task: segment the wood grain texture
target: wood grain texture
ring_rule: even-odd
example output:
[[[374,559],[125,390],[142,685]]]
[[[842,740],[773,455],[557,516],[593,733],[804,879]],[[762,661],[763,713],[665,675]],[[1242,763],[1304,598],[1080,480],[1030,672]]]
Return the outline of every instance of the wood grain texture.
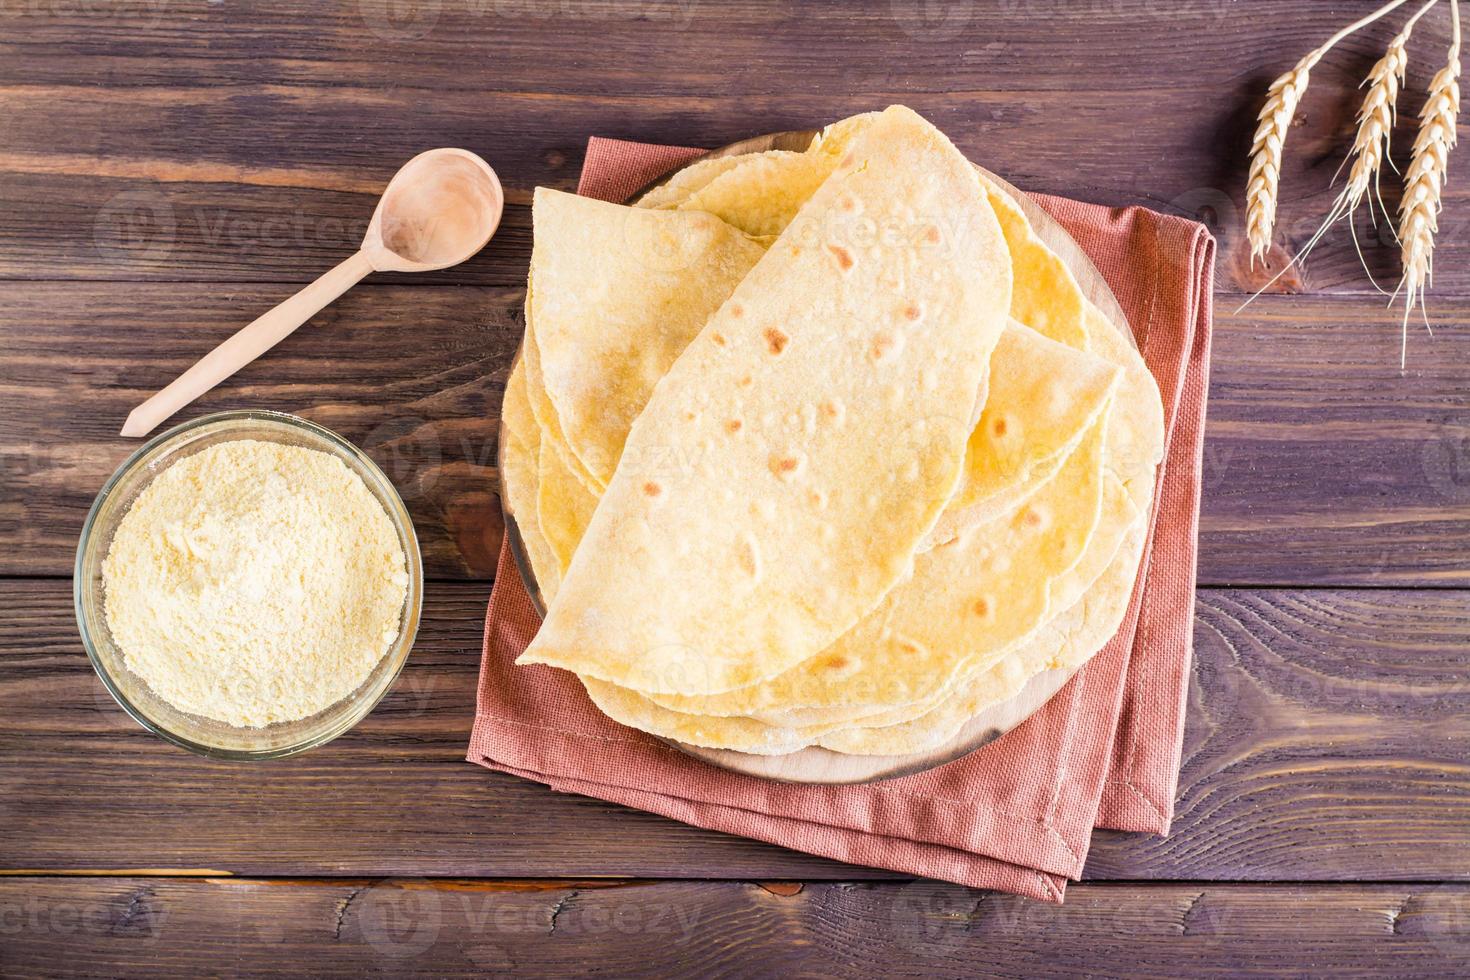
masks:
[[[132,868],[210,868],[239,874],[866,878],[892,877],[694,828],[477,769],[463,761],[471,721],[486,589],[477,584],[431,584],[418,646],[393,692],[354,732],[306,756],[254,766],[212,763],[171,748],[138,727],[115,706],[91,671],[72,627],[69,588],[61,581],[0,582],[0,718],[0,868],[54,871]],[[1178,816],[1168,839],[1100,833],[1086,874],[1093,879],[1420,880],[1470,878],[1470,647],[1470,594],[1456,591],[1223,591],[1202,592],[1197,610],[1195,675],[1190,701]]]
[[[1351,298],[1264,297],[1238,316],[1223,308],[1217,320],[1204,469],[1199,575],[1205,584],[1382,585],[1470,585],[1463,545],[1470,532],[1470,390],[1462,376],[1470,356],[1470,300],[1436,302],[1441,328],[1434,339],[1414,337],[1407,373],[1397,371],[1397,335],[1376,309]],[[294,412],[332,428],[365,449],[393,479],[415,520],[429,575],[440,578],[491,577],[502,530],[496,493],[496,420],[509,364],[522,330],[523,289],[363,285],[193,407],[184,417],[230,408],[264,407]],[[97,489],[139,443],[116,435],[128,411],[242,324],[289,292],[287,285],[0,283],[0,574],[68,575],[78,533]]]
[[[58,945],[65,944],[64,968],[74,972],[196,976],[202,971],[257,975],[309,966],[313,975],[358,976],[367,971],[392,974],[586,976],[590,970],[618,976],[769,976],[1024,977],[1119,971],[1133,977],[1333,975],[1372,976],[1455,975],[1470,955],[1470,885],[1371,885],[1274,887],[1221,884],[1074,886],[1064,908],[937,883],[809,884],[726,882],[380,880],[312,881],[0,878],[1,969],[9,975],[53,975]]]
[[[535,184],[571,187],[589,134],[718,147],[761,131],[807,128],[900,100],[928,114],[978,161],[1025,188],[1116,204],[1141,204],[1209,220],[1222,237],[1221,292],[1255,288],[1267,275],[1249,268],[1239,245],[1245,161],[1256,112],[1269,80],[1342,23],[1342,10],[1306,0],[1271,3],[1268,17],[1220,0],[1163,6],[1140,0],[1078,6],[1044,2],[930,4],[908,0],[803,5],[685,0],[590,0],[545,4],[508,0],[345,0],[339,3],[223,6],[201,2],[159,5],[139,1],[118,5],[11,5],[1,12],[0,91],[8,138],[0,156],[0,277],[305,282],[350,252],[380,188],[399,163],[427,146],[457,144],[482,154],[502,173],[513,205],[492,249],[436,281],[519,286],[529,245],[526,202]],[[1300,245],[1329,208],[1332,173],[1351,139],[1358,83],[1393,30],[1382,24],[1349,39],[1318,68],[1290,137],[1277,239]],[[1442,220],[1438,289],[1470,286],[1464,159],[1455,157]],[[1367,293],[1370,289],[1345,229],[1325,239],[1306,275],[1288,277],[1288,289]],[[1374,274],[1394,279],[1397,251],[1391,237],[1363,217],[1360,233]],[[1404,108],[1409,113],[1434,64],[1414,59]],[[1435,11],[1416,34],[1424,44],[1446,35],[1446,11]]]

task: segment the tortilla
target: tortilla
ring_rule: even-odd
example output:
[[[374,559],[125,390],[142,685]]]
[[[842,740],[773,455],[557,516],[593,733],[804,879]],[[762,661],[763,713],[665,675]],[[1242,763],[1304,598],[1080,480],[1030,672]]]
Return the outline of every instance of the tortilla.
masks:
[[[705,212],[716,216],[751,235],[778,235],[786,229],[801,208],[835,169],[837,161],[825,155],[808,153],[791,153],[777,156],[761,154],[744,160],[739,166],[729,169],[689,195],[677,208],[683,212]]]
[[[1049,619],[1048,586],[1078,564],[1102,516],[1102,452],[1107,418],[1098,420],[1061,470],[1030,499],[997,521],[971,528],[957,538],[918,556],[911,577],[893,589],[874,612],[818,655],[766,681],[712,696],[653,694],[650,699],[662,706],[688,715],[761,717],[762,713],[796,707],[849,709],[863,704],[886,708],[921,703],[939,695],[965,665],[1001,655]]]
[[[534,195],[534,240],[526,330],[533,339],[538,378],[566,446],[599,488],[607,485],[622,453],[624,438],[655,386],[709,318],[766,251],[764,247],[713,216],[701,213],[635,209],[538,187]]]
[[[547,394],[541,369],[539,347],[533,332],[528,328],[523,337],[520,362],[526,374],[525,386],[533,416],[541,432],[539,444],[542,452],[555,452],[560,456],[562,464],[592,493],[600,495],[606,485],[598,481],[576,455],[572,452],[561,427],[559,417]],[[534,289],[528,287],[526,304],[528,324],[533,316]]]
[[[915,546],[914,571],[832,647],[768,679],[709,694],[647,691],[584,675],[589,695],[613,719],[689,743],[764,753],[788,753],[814,743],[836,751],[883,755],[935,749],[954,737],[972,717],[1019,692],[1028,679],[1045,670],[1075,670],[1107,642],[1127,606],[1147,533],[1156,466],[1162,456],[1162,408],[1152,375],[1119,328],[1086,299],[1068,267],[1035,232],[1019,205],[1000,186],[980,178],[1018,275],[1008,308],[1011,315],[1051,338],[1051,344],[1023,326],[1005,331],[966,421],[981,420],[968,439],[964,477],[929,534]],[[1014,587],[1045,598],[1036,625],[1012,643],[985,643],[936,672],[925,656],[891,660],[884,669],[849,671],[814,699],[810,683],[795,696],[791,678],[816,669],[830,653],[881,620],[891,650],[896,609],[913,618],[902,596],[931,592],[928,549],[981,551],[978,540],[1008,541],[1004,530],[1028,508],[1046,505],[1078,481],[1079,456],[1096,457],[1100,506],[1080,554],[1070,568]],[[830,126],[804,155],[776,152],[700,161],[639,202],[639,206],[711,212],[765,244],[778,232],[782,246],[815,247],[826,242],[829,215],[813,215],[802,209],[878,118],[868,113]],[[1048,375],[1068,381],[1050,396],[1043,391]],[[1011,445],[998,438],[993,424],[1002,418],[1001,435],[1023,432]],[[1000,549],[1028,568],[1035,564],[1013,547]],[[870,643],[865,654],[881,659],[883,648]],[[991,574],[988,582],[1005,584],[1006,575]],[[1049,418],[1039,429],[1024,422]]]
[[[539,456],[537,493],[535,515],[541,534],[553,553],[559,574],[565,573],[598,503],[598,498],[581,483],[566,465],[562,455],[553,451],[542,451]]]
[[[720,157],[710,157],[698,160],[679,170],[668,180],[644,194],[634,203],[635,207],[666,209],[675,208],[695,192],[720,175],[758,156],[784,154],[792,151],[771,150],[760,153],[751,153]]]
[[[1135,520],[1127,529],[1101,577],[1072,606],[1041,629],[1031,640],[951,697],[915,719],[894,726],[851,728],[829,733],[809,743],[841,753],[871,755],[902,755],[934,750],[953,740],[969,721],[988,709],[1017,695],[1031,678],[1049,669],[1071,673],[1102,649],[1117,631],[1130,601],[1147,530],[1143,520]]]
[[[1022,324],[1011,323],[992,357],[989,385],[990,396],[968,442],[964,478],[930,537],[933,542],[949,541],[967,527],[990,520],[1024,500],[1059,470],[1086,432],[1110,404],[1120,372],[1112,363],[1049,340]]]
[[[502,411],[502,438],[506,440],[499,453],[501,490],[506,508],[516,521],[538,586],[544,599],[549,602],[556,592],[560,579],[560,571],[554,553],[540,530],[537,518],[540,444],[540,430],[533,416],[527,388],[523,361],[518,359],[507,382]]]
[[[1082,600],[1111,571],[1121,544],[1139,523],[1119,480],[1109,477],[1105,495],[1109,512],[1123,519],[1109,519],[1094,537],[1077,566],[1052,582],[1051,603],[1068,610],[1042,626],[966,684],[915,703],[884,710],[853,728],[836,718],[815,719],[802,726],[776,726],[748,716],[723,717],[677,712],[632,691],[583,677],[584,688],[602,711],[622,723],[689,744],[763,754],[784,754],[811,745],[866,754],[903,754],[923,740],[925,746],[946,731],[943,741],[982,709],[1019,691],[1029,677],[1045,669],[1061,655],[1083,611],[1090,607]]]
[[[818,247],[781,236],[663,377],[629,433],[623,455],[540,631],[518,663],[544,663],[649,693],[710,695],[763,681],[823,651],[877,605],[909,571],[915,551],[958,484],[969,428],[954,416],[955,405],[972,406],[1010,305],[1010,260],[996,219],[971,166],[941,133],[907,108],[890,107],[851,143],[833,174],[801,209],[796,224],[823,229]],[[914,226],[907,237],[863,242],[854,234],[856,217]],[[692,454],[689,465],[653,464],[669,446]],[[925,216],[947,214],[944,229]]]
[[[731,171],[742,170],[741,178],[726,183],[706,200],[713,214],[726,207],[736,220],[731,223],[743,228],[772,227],[761,222],[761,215],[773,216],[782,212],[781,208],[773,207],[759,191],[761,185],[773,192],[771,199],[791,205],[770,232],[752,232],[763,235],[779,234],[799,208],[836,166],[841,154],[857,135],[881,114],[875,111],[840,120],[823,129],[805,152],[774,150],[700,159],[679,171],[662,184],[646,193],[634,205],[641,208],[679,208],[712,183]],[[787,167],[807,175],[800,183],[806,189],[804,195],[792,190],[793,181],[781,175]]]
[[[1087,333],[1084,317],[1084,296],[1070,269],[1036,234],[1020,205],[998,185],[982,174],[980,178],[1000,222],[1016,271],[1016,287],[1012,295],[1011,316],[1044,335],[1075,348],[1087,349]]]

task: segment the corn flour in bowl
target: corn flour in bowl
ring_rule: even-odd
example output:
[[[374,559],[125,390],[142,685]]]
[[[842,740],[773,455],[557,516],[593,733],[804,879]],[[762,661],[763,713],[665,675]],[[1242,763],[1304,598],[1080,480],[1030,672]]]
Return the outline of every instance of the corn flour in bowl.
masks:
[[[422,575],[416,539],[398,496],[374,464],[343,439],[309,422],[274,413],[224,413],[181,426],[143,449],[118,472],[95,504],[78,552],[77,615],[94,665],[115,698],[142,724],[175,743],[217,758],[265,758],[291,754],[339,735],[369,711],[396,678],[416,630]]]

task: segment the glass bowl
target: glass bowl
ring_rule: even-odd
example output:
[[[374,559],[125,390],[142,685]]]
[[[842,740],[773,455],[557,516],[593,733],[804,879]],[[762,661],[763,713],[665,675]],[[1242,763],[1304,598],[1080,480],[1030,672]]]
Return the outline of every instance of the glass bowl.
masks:
[[[285,757],[326,743],[352,728],[381,700],[396,679],[414,642],[420,618],[423,587],[421,554],[411,520],[396,490],[375,463],[350,443],[322,426],[288,414],[263,411],[234,411],[212,414],[184,423],[154,438],[125,461],[103,487],[89,513],[79,540],[74,577],[74,608],[85,649],[102,682],[123,709],[146,728],[171,743],[212,759],[255,760]],[[359,476],[390,518],[405,556],[408,584],[398,637],[357,691],[312,716],[259,728],[243,728],[183,711],[157,696],[142,679],[127,668],[105,620],[102,567],[118,525],[137,496],[157,475],[178,461],[211,446],[244,438],[275,442],[328,452]]]

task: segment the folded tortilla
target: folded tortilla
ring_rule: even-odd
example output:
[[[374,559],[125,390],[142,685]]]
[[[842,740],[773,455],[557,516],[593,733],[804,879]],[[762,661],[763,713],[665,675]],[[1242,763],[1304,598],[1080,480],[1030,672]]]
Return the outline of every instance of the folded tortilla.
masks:
[[[930,556],[921,556],[914,580],[896,589],[890,605],[832,654],[838,673],[825,678],[813,672],[798,679],[814,701],[827,694],[869,700],[886,708],[860,724],[877,732],[891,727],[894,742],[947,723],[997,680],[1012,677],[1034,638],[1063,610],[1076,604],[1104,572],[1136,515],[1118,480],[1100,500],[1095,494],[1102,484],[1079,478],[1083,471],[1100,467],[1101,432],[1054,479],[1016,513],[973,532],[971,540],[938,549],[932,569],[924,567]],[[719,715],[706,710],[708,699],[680,699],[693,710],[677,710],[666,697],[653,698],[584,677],[587,692],[605,713],[624,724],[690,744],[757,753],[786,753],[850,730],[840,715],[814,720],[801,727],[772,726],[748,714]],[[1080,507],[1099,508],[1099,528],[1079,554],[1056,534]],[[799,678],[784,676],[755,688],[773,695]],[[956,687],[950,682],[961,666],[980,679]],[[1040,513],[1057,522],[1044,528],[1033,521]],[[927,576],[927,587],[916,584],[929,573],[942,570],[952,577]],[[914,728],[896,731],[900,724],[914,724]]]
[[[635,209],[539,187],[534,196],[533,218],[535,241],[530,269],[527,331],[534,343],[537,372],[559,435],[599,490],[610,482],[629,430],[656,385],[702,327],[766,251],[764,246],[717,218],[705,213]]]
[[[1025,502],[1000,519],[971,528],[957,538],[917,556],[912,575],[893,589],[874,612],[814,657],[760,683],[708,696],[655,693],[649,697],[660,705],[689,715],[760,717],[763,713],[794,708],[849,708],[862,705],[882,707],[921,704],[941,694],[967,664],[994,660],[1053,616],[1048,587],[1079,563],[1103,516],[1102,509],[1104,418],[1097,421],[1060,471]]]
[[[501,492],[505,498],[505,506],[517,523],[529,560],[543,599],[550,602],[560,583],[560,570],[554,552],[540,529],[538,516],[540,429],[534,418],[527,388],[523,361],[517,360],[507,383],[503,405],[501,435],[504,442],[499,451]]]
[[[929,662],[891,664],[892,684],[872,700],[873,680],[855,673],[834,698],[774,697],[771,688],[790,687],[788,675],[706,696],[640,691],[584,675],[583,682],[605,713],[625,723],[694,744],[780,754],[811,745],[864,754],[900,754],[936,748],[955,736],[970,718],[1017,693],[1029,678],[1044,670],[1074,670],[1111,637],[1126,607],[1144,543],[1156,465],[1162,453],[1162,411],[1156,385],[1138,353],[1106,316],[1086,300],[1067,266],[1034,232],[1020,207],[999,187],[981,178],[983,192],[996,213],[1017,277],[1009,313],[1062,344],[1099,355],[1103,369],[1081,368],[1082,378],[1107,376],[1110,399],[1085,419],[1076,414],[1096,384],[1077,383],[1066,425],[1026,426],[1038,406],[1057,402],[1036,393],[1039,386],[1020,376],[1007,380],[1017,356],[1007,346],[1038,349],[1030,331],[1007,330],[992,359],[985,415],[969,439],[964,481],[918,551],[949,538],[955,548],[969,520],[985,525],[1014,514],[1043,487],[1067,483],[1062,466],[1079,454],[1082,437],[1105,415],[1100,460],[1102,494],[1097,522],[1073,568],[1048,580],[1041,624],[1000,652],[965,657],[940,685],[918,683],[927,694],[909,701],[914,675],[932,673]],[[724,221],[757,235],[786,234],[821,176],[833,172],[848,147],[878,116],[869,113],[831,126],[806,154],[770,153],[706,161],[691,167],[638,203],[642,207],[714,211]],[[1025,437],[1011,452],[995,440],[994,423],[1004,417],[1001,436],[1020,427]],[[1075,378],[1081,364],[1056,363],[1053,377]],[[1041,370],[1035,357],[1027,354],[1033,380]],[[919,578],[925,556],[919,553],[914,578]],[[801,665],[809,670],[820,656]]]
[[[915,554],[958,484],[977,394],[1010,304],[1010,260],[1001,231],[972,167],[939,131],[908,109],[893,106],[853,139],[833,172],[658,383],[628,435],[624,452],[535,640],[517,662],[544,663],[649,693],[710,695],[770,678],[826,649],[877,605],[911,569]],[[909,232],[875,239],[863,233],[870,221]],[[689,454],[689,465],[658,464],[670,447]]]

